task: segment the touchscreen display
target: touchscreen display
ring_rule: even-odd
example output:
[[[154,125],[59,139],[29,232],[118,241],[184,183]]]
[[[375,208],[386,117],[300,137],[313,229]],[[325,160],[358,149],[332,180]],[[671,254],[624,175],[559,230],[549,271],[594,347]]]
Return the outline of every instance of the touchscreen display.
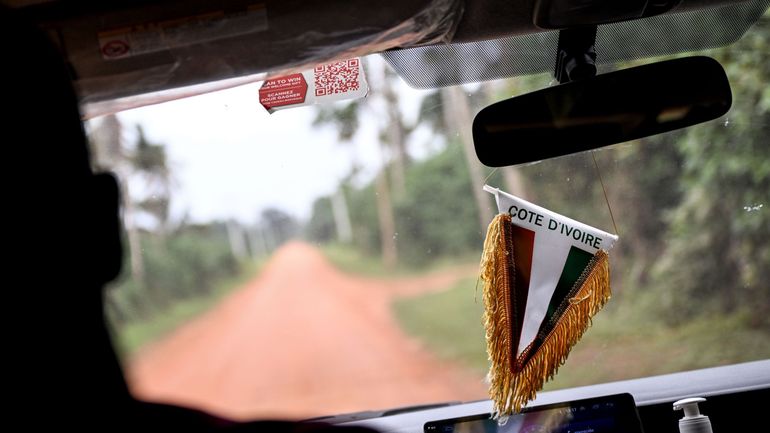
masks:
[[[425,424],[424,433],[643,433],[633,398],[629,393],[609,396],[579,400],[523,409],[522,413],[510,416],[505,424],[500,425],[487,414],[429,422]]]

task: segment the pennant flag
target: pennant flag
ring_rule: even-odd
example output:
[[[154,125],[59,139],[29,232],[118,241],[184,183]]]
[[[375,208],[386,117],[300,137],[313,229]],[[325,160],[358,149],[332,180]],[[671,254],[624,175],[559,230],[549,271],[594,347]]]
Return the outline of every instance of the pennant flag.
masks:
[[[611,297],[608,252],[618,237],[543,208],[486,185],[483,189],[495,195],[499,213],[489,225],[480,266],[485,307],[484,320],[490,367],[490,394],[497,416],[505,416],[520,410],[542,387],[545,381],[551,379],[566,359],[570,351],[591,323],[591,319]]]

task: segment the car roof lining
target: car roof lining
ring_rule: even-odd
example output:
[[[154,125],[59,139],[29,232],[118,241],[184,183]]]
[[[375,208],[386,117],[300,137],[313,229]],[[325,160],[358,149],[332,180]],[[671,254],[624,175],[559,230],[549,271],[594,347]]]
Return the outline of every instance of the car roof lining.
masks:
[[[254,0],[268,9],[269,27],[267,32],[253,30],[254,36],[241,35],[169,48],[117,60],[103,59],[95,42],[100,31],[131,22],[142,23],[157,17],[153,11],[182,16],[210,4],[202,0],[183,3],[175,0],[95,2],[0,0],[4,4],[21,9],[23,15],[48,30],[68,59],[79,98],[87,117],[184,97],[264,79],[266,75],[296,72],[326,61],[382,51],[386,61],[410,86],[421,88],[431,88],[553,71],[559,31],[535,27],[533,16],[538,0],[419,0],[380,0],[366,3],[367,9],[346,15],[339,12],[350,9],[346,0],[306,1]],[[642,58],[697,50],[726,45],[737,40],[766,9],[770,0],[680,0],[670,12],[662,15],[599,26],[596,48],[599,66]],[[231,8],[251,4],[251,0],[232,0],[221,3]],[[377,8],[390,10],[397,9],[398,13],[381,17]],[[403,38],[403,19],[407,19],[408,38]],[[355,31],[350,34],[340,31],[346,25]],[[296,32],[304,25],[310,26],[310,32]],[[397,6],[411,4],[408,12]],[[323,19],[312,11],[324,11]],[[292,38],[282,40],[287,31]]]

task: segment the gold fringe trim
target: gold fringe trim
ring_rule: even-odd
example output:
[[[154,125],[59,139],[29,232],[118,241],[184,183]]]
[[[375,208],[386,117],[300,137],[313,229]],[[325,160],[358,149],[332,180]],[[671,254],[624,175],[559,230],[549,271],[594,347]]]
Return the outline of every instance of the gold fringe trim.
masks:
[[[514,371],[515,362],[511,348],[510,301],[513,279],[508,268],[509,252],[505,246],[509,242],[505,237],[504,224],[510,223],[510,215],[500,214],[490,223],[480,265],[485,310],[483,315],[490,368],[489,377],[490,385],[489,392],[494,404],[494,409],[498,417],[520,412],[523,406],[533,399],[546,380],[551,380],[566,360],[570,351],[591,324],[592,317],[602,308],[611,297],[608,253],[603,250],[597,251],[591,265],[575,285],[582,283],[565,305],[564,310],[553,329],[545,337],[542,344],[524,365]]]
[[[510,369],[512,363],[510,311],[510,295],[511,279],[507,263],[509,251],[506,247],[505,224],[511,224],[511,217],[506,213],[497,215],[489,225],[484,245],[480,266],[480,278],[482,282],[482,293],[485,307],[483,317],[490,370],[488,376],[490,384],[489,392],[495,406],[495,410],[499,412],[511,399],[512,386],[512,375]]]

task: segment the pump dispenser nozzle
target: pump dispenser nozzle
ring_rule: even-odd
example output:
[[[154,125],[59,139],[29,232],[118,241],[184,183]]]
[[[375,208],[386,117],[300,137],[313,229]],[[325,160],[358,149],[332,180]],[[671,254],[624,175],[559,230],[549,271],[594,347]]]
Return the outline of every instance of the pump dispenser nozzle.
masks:
[[[680,433],[712,433],[711,423],[708,417],[701,414],[697,403],[705,402],[707,399],[698,397],[699,398],[689,398],[676,401],[673,405],[674,410],[684,410],[684,417],[679,420],[679,427]]]

